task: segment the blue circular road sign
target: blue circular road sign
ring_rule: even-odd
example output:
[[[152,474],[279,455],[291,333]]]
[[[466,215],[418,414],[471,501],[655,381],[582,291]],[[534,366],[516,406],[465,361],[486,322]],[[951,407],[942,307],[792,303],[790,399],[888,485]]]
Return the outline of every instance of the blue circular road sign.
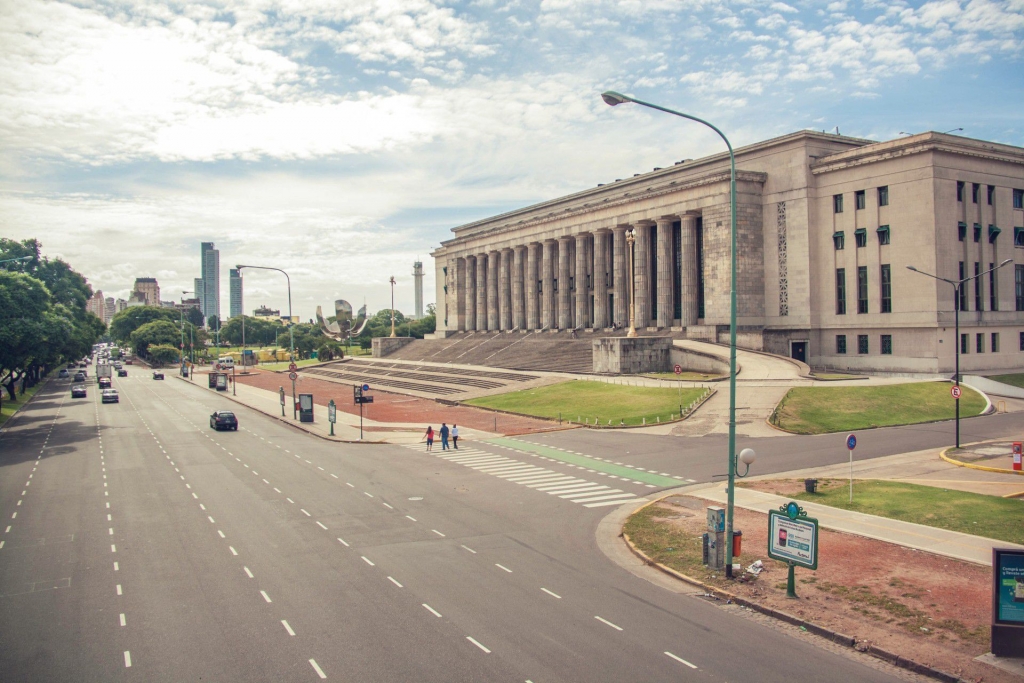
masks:
[[[857,439],[855,434],[849,434],[846,440],[847,449],[851,450],[855,449],[857,443]]]
[[[363,384],[362,386],[362,390],[364,391],[368,391],[370,390],[370,386],[367,384]]]

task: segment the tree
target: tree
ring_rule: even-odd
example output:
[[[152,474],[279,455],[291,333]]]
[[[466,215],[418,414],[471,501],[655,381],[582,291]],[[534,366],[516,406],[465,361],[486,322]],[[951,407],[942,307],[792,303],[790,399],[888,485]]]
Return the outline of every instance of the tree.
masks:
[[[127,344],[131,341],[132,333],[145,324],[159,320],[171,322],[177,325],[181,319],[181,314],[176,310],[155,306],[133,306],[115,314],[110,324],[109,335],[120,344]]]
[[[184,319],[196,327],[201,327],[204,323],[204,317],[201,311],[197,308],[189,308],[184,311]]]
[[[137,354],[147,358],[149,345],[165,345],[177,348],[181,342],[181,329],[178,324],[165,320],[155,320],[141,326],[131,334],[131,343]],[[188,329],[184,335],[188,336]]]
[[[166,365],[176,363],[179,359],[179,352],[178,348],[168,345],[159,344],[148,347],[149,359],[155,365]]]

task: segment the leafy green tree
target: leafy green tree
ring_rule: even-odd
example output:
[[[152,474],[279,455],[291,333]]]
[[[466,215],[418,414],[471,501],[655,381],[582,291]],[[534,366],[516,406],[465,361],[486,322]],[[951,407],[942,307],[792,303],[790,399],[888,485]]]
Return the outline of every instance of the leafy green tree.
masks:
[[[178,348],[182,338],[182,329],[177,322],[173,323],[166,320],[155,320],[141,326],[131,334],[131,343],[137,354],[146,358],[148,354],[148,347],[152,345],[166,345]],[[184,331],[184,337],[188,340],[190,324],[186,324]]]
[[[133,306],[115,314],[110,324],[109,331],[110,336],[119,343],[127,344],[131,341],[132,335],[135,331],[147,323],[162,320],[173,323],[177,326],[181,319],[181,314],[177,310],[154,306]]]
[[[180,357],[178,348],[168,345],[160,344],[156,344],[148,347],[149,360],[155,365],[167,365],[176,363]]]
[[[197,308],[190,308],[184,311],[184,319],[196,327],[201,327],[204,323],[204,317],[201,311]]]

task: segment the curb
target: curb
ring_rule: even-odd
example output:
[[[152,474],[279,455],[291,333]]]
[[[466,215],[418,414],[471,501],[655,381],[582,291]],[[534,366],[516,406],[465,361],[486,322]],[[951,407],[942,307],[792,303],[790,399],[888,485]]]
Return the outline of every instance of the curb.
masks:
[[[963,462],[947,456],[947,452],[955,447],[948,447],[939,452],[939,457],[943,460],[956,466],[983,471],[997,473],[1007,474],[1024,475],[1024,470],[1016,470],[979,465]],[[1024,495],[1024,492],[1017,494],[1012,494],[1006,497],[1016,497]]]
[[[764,615],[799,627],[818,636],[852,649],[857,649],[855,637],[833,631],[780,610],[769,608],[688,576],[653,560],[635,546],[624,530],[621,535],[630,551],[645,564],[682,581],[704,590],[707,594],[719,599],[723,598],[731,602],[756,611]],[[857,650],[888,662],[894,666],[947,683],[961,683],[959,677],[919,663],[870,644],[866,650]],[[648,502],[633,511],[627,519],[649,506],[678,493],[672,493]]]

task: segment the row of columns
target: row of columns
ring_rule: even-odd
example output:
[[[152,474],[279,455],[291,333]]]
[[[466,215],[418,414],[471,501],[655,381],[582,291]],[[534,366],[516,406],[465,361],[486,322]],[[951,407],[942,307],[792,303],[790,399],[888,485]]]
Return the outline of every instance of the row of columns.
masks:
[[[597,328],[629,325],[629,299],[626,230],[635,228],[633,284],[635,288],[636,325],[666,328],[674,323],[675,295],[675,267],[680,268],[681,326],[697,324],[699,281],[695,216],[683,215],[680,221],[680,264],[675,264],[673,245],[674,217],[577,234],[466,256],[458,292],[463,318],[460,329],[480,331]],[[652,277],[656,281],[657,300],[652,300]],[[657,225],[657,241],[652,243],[652,228]],[[655,267],[652,273],[652,249]]]

